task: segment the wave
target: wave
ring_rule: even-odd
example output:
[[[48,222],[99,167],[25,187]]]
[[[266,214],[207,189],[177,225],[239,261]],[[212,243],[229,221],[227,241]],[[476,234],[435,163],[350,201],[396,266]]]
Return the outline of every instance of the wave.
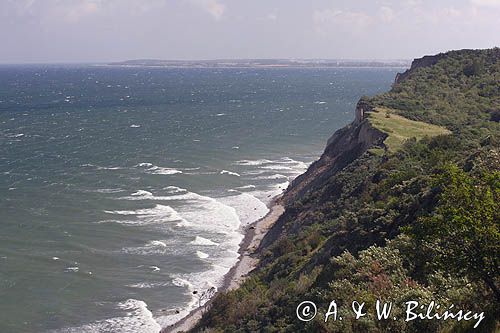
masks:
[[[271,170],[288,170],[292,171],[295,170],[291,167],[285,165],[281,165],[277,164],[279,165],[271,165],[263,166],[262,169]]]
[[[148,309],[147,304],[143,301],[132,299],[128,299],[115,305],[117,309],[122,310],[124,316],[106,319],[87,324],[77,327],[72,327],[51,331],[54,333],[78,333],[82,332],[95,333],[103,332],[114,333],[134,333],[138,332],[145,333],[157,333],[161,330],[161,326],[153,317],[152,312]]]
[[[271,174],[273,175],[261,176],[254,178],[256,179],[261,180],[265,180],[282,179],[288,179],[288,176],[281,174]]]
[[[135,283],[126,285],[126,287],[132,288],[145,289],[149,289],[165,287],[170,286],[173,284],[169,282],[137,282],[139,283]]]
[[[133,196],[152,196],[152,193],[148,191],[143,190],[139,190],[131,194]]]
[[[169,222],[174,222],[181,223],[185,221],[177,211],[170,206],[158,204],[151,208],[145,208],[134,210],[117,210],[113,211],[105,210],[104,213],[126,217],[126,219],[122,219],[106,221],[101,222],[112,222],[120,224],[141,226],[156,225],[164,225]]]
[[[98,189],[94,192],[100,193],[104,193],[107,194],[123,192],[124,190],[120,188],[113,188],[109,189],[105,188],[107,189]]]
[[[219,246],[219,244],[208,239],[200,236],[196,236],[194,240],[189,243],[193,245],[212,246]]]
[[[249,192],[245,192],[237,195],[223,197],[218,199],[224,204],[234,208],[243,226],[248,225],[258,220],[266,215],[269,211],[269,209],[264,202],[263,202]]]
[[[240,174],[239,174],[235,172],[224,170],[223,170],[219,173],[221,174],[225,174],[235,176],[240,177]]]
[[[233,163],[237,165],[250,166],[257,166],[269,163],[272,163],[273,161],[266,159],[260,159],[256,160],[240,160]]]
[[[212,263],[210,270],[196,273],[186,274],[176,274],[172,275],[172,283],[177,286],[184,288],[184,294],[190,297],[190,300],[186,306],[182,309],[175,309],[177,313],[173,313],[169,315],[156,318],[157,321],[164,327],[174,324],[189,314],[191,311],[199,306],[199,299],[193,293],[194,291],[203,292],[211,288],[215,288],[215,291],[222,286],[223,278],[236,263],[238,259],[239,255],[236,251],[231,251],[227,250],[221,253],[223,256],[207,259],[218,263],[216,264]],[[201,300],[201,305],[205,304],[209,300]]]
[[[130,254],[147,255],[154,255],[170,253],[172,252],[172,244],[168,244],[164,241],[152,240],[154,241],[150,241],[143,246],[135,247],[126,247],[121,250],[122,253]]]
[[[147,162],[143,162],[138,164],[137,163],[136,167],[144,169],[146,173],[158,175],[170,175],[183,173],[181,170],[173,168],[156,166],[151,163]]]
[[[252,189],[253,189],[257,187],[254,185],[244,185],[246,186],[242,186],[235,188],[239,190]]]
[[[208,254],[201,251],[196,251],[196,254],[199,258],[204,259],[208,258],[209,256]]]

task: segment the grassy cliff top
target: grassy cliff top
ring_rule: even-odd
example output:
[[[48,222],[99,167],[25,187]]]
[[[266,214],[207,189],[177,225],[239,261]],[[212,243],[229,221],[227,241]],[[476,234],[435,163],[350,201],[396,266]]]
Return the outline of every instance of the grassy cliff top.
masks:
[[[440,135],[448,135],[452,132],[444,127],[427,123],[420,121],[411,120],[399,115],[400,111],[383,107],[377,107],[373,112],[367,113],[368,118],[370,122],[375,127],[388,135],[384,142],[389,151],[394,152],[403,148],[404,143],[408,140],[412,138],[419,140],[423,139],[425,137],[432,137]]]

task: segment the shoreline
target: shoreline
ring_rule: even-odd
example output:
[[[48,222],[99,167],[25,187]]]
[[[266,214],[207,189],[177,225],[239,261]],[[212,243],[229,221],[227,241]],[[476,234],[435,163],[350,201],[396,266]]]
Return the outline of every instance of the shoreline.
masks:
[[[239,255],[238,261],[229,271],[224,277],[222,287],[217,290],[217,293],[222,292],[226,292],[237,288],[246,278],[249,273],[257,267],[259,260],[255,255],[255,251],[258,247],[263,238],[274,224],[284,212],[284,207],[277,202],[281,195],[277,195],[272,201],[269,206],[269,212],[262,218],[247,226],[244,230],[244,237],[241,243],[238,251]],[[161,328],[160,333],[174,333],[187,331],[194,327],[201,319],[205,307],[200,307],[193,310],[185,317],[176,323],[170,326]],[[214,297],[206,303],[209,304]]]

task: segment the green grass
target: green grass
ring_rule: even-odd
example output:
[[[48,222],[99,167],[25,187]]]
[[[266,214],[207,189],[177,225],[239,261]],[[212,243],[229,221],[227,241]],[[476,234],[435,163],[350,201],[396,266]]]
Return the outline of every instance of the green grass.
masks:
[[[452,134],[449,130],[443,127],[418,121],[411,120],[396,114],[398,110],[378,107],[375,111],[368,114],[371,123],[378,129],[388,134],[388,136],[384,141],[384,143],[388,149],[388,150],[393,152],[401,149],[406,140],[412,138],[419,140],[427,136],[430,137],[441,135]]]

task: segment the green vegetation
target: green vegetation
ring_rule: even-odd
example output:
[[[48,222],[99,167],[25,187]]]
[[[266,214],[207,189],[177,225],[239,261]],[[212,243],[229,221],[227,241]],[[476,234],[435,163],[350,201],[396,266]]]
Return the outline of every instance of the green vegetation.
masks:
[[[370,121],[389,134],[386,151],[375,145],[338,172],[327,178],[313,190],[287,205],[285,214],[280,221],[281,236],[263,250],[261,265],[239,289],[219,295],[194,331],[207,329],[213,332],[471,332],[474,322],[425,320],[408,322],[396,320],[378,321],[371,315],[355,321],[351,313],[342,313],[344,321],[324,321],[322,315],[307,323],[299,321],[295,313],[296,305],[305,300],[313,300],[320,309],[327,309],[331,300],[336,300],[340,307],[356,300],[372,307],[377,298],[400,304],[414,299],[425,304],[432,300],[447,306],[454,304],[457,309],[485,312],[485,319],[474,332],[493,332],[499,329],[498,322],[500,316],[498,290],[500,283],[499,265],[500,251],[499,244],[500,124],[494,119],[495,110],[500,110],[500,49],[468,50],[447,52],[435,65],[415,69],[387,93],[362,100],[378,112],[371,115]]]
[[[431,137],[439,135],[443,135],[450,134],[450,131],[443,127],[405,118],[397,114],[397,110],[382,107],[380,108],[375,108],[374,112],[368,113],[369,120],[375,127],[388,134],[388,136],[384,142],[388,149],[393,152],[401,149],[405,141],[411,138],[415,138],[419,140],[426,136]]]
[[[500,275],[500,206],[500,171],[484,172],[478,175],[470,175],[454,165],[450,165],[445,168],[443,173],[436,176],[436,186],[442,190],[435,211],[430,215],[421,217],[417,222],[409,228],[409,232],[415,237],[419,244],[434,255],[440,266],[444,267],[458,275],[463,274],[475,280],[482,281],[489,288],[500,303],[500,285],[498,279]]]

